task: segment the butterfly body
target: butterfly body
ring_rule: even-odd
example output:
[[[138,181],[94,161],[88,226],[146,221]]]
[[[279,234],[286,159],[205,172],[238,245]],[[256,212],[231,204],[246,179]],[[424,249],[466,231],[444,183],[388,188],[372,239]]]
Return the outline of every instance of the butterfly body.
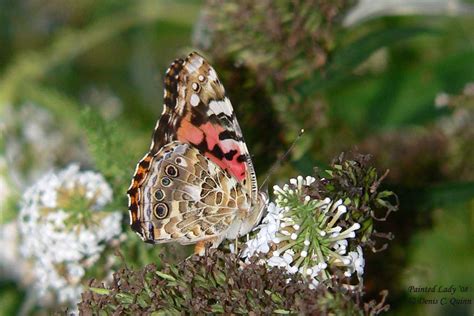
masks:
[[[162,243],[174,241],[184,244],[211,241],[215,247],[225,238],[232,239],[246,234],[259,222],[266,205],[266,194],[258,192],[254,168],[231,104],[227,97],[214,69],[198,53],[192,53],[184,60],[176,60],[168,70],[165,79],[164,109],[155,129],[150,150],[138,164],[128,192],[131,226],[145,242]]]

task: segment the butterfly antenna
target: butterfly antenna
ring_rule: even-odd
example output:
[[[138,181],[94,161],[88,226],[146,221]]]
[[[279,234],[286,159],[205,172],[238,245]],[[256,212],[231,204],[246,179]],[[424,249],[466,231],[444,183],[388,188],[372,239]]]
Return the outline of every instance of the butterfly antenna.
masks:
[[[259,190],[261,191],[265,186],[269,179],[274,173],[275,171],[287,157],[290,154],[297,142],[305,132],[304,129],[301,129],[298,135],[292,143],[291,145],[285,153],[278,159],[274,162],[269,171],[267,176],[263,182],[262,183]]]

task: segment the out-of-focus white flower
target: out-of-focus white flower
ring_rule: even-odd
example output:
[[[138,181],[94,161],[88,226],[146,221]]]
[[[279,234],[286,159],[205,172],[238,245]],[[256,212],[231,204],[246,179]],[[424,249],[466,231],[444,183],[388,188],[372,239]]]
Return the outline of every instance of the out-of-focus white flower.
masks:
[[[74,132],[66,128],[61,130],[57,129],[58,123],[50,112],[43,108],[31,102],[27,102],[17,106],[6,105],[0,117],[0,123],[1,131],[4,136],[5,157],[8,167],[9,176],[15,185],[23,190],[27,186],[38,179],[45,171],[49,170],[55,166],[63,164],[69,161],[79,161],[85,163],[91,161],[85,149],[84,151],[84,145],[78,137],[74,136]]]
[[[74,304],[79,301],[82,290],[81,283],[87,268],[94,264],[99,258],[107,243],[121,233],[121,224],[122,214],[118,212],[106,212],[102,210],[112,198],[112,190],[100,174],[88,171],[80,172],[78,165],[72,165],[58,173],[49,173],[40,178],[38,182],[28,189],[23,196],[19,220],[19,227],[22,239],[20,251],[24,257],[32,259],[36,281],[33,288],[41,304],[44,298],[54,296],[59,304]]]
[[[450,95],[444,92],[441,92],[436,95],[435,102],[435,106],[438,108],[440,108],[448,106],[450,101]]]
[[[474,82],[470,82],[466,84],[463,90],[463,94],[467,96],[474,96]]]
[[[466,83],[462,93],[449,96],[448,105],[454,109],[451,115],[441,118],[438,124],[442,131],[450,139],[454,138],[459,139],[463,134],[462,138],[467,138],[466,142],[469,143],[469,138],[472,138],[472,133],[468,133],[473,130],[471,128],[474,115],[473,107],[474,85],[474,81]],[[454,144],[453,150],[457,152],[456,145],[458,141],[452,143]],[[441,93],[437,95],[442,95],[446,93]]]
[[[350,241],[361,226],[358,222],[348,226],[346,220],[341,220],[348,210],[341,200],[333,201],[329,198],[321,199],[316,199],[304,195],[304,187],[312,184],[316,178],[299,176],[295,179],[291,179],[290,184],[286,184],[282,187],[274,186],[275,202],[268,205],[268,212],[257,229],[255,236],[249,240],[241,254],[242,257],[247,258],[257,254],[264,254],[268,267],[283,267],[290,273],[299,273],[310,278],[312,287],[332,277],[332,271],[337,270],[342,272],[349,278],[355,271],[361,283],[364,269],[364,260],[361,246],[351,246],[357,251],[349,251]]]
[[[27,286],[33,282],[34,276],[32,273],[32,266],[30,262],[21,256],[19,248],[20,239],[18,229],[18,222],[13,221],[0,225],[0,277],[4,279],[8,279],[19,282],[22,286]]]
[[[81,99],[83,103],[92,105],[93,106],[98,106],[98,110],[102,115],[105,119],[109,120],[117,118],[123,110],[123,105],[122,100],[109,89],[107,88],[101,88],[93,86],[85,90],[85,92],[81,94]]]

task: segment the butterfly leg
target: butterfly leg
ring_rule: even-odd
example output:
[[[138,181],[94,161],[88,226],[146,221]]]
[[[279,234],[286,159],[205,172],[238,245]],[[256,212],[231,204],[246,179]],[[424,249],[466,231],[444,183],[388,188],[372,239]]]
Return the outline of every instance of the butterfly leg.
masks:
[[[199,241],[195,244],[194,254],[196,254],[200,256],[204,256],[206,248],[207,246],[208,248],[210,243],[210,248],[217,248],[221,243],[225,237],[223,236],[217,236],[211,238]]]
[[[206,247],[206,243],[207,245],[209,241],[207,240],[201,240],[203,241],[199,241],[195,244],[194,253],[200,256],[204,256]]]

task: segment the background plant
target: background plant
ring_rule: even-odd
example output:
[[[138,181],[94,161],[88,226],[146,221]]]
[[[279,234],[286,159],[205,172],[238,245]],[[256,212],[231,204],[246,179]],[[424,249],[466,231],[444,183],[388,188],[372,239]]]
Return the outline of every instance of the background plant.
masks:
[[[474,262],[469,246],[472,230],[472,201],[474,194],[472,163],[472,83],[474,79],[472,1],[451,1],[455,16],[449,16],[443,1],[429,0],[431,11],[414,0],[408,7],[416,16],[392,15],[400,9],[388,6],[374,13],[363,6],[366,1],[289,1],[278,5],[271,1],[254,2],[214,1],[105,1],[82,1],[74,5],[60,1],[0,2],[0,171],[1,241],[15,249],[15,235],[9,225],[17,218],[22,194],[50,168],[62,169],[74,161],[80,162],[82,170],[92,169],[103,174],[114,193],[109,209],[126,212],[126,189],[135,164],[149,145],[150,133],[161,110],[161,79],[171,60],[197,48],[202,50],[216,67],[234,105],[261,179],[268,167],[289,145],[302,127],[307,131],[287,161],[270,180],[279,185],[298,174],[311,175],[315,166],[325,171],[333,158],[357,146],[359,152],[373,154],[372,165],[380,172],[390,169],[382,188],[397,192],[401,208],[379,227],[381,231],[394,233],[396,237],[382,256],[367,255],[364,277],[368,297],[375,297],[381,289],[389,288],[388,302],[395,313],[426,313],[426,306],[409,304],[407,285],[460,282]],[[161,266],[160,253],[166,253],[169,262],[177,262],[188,254],[188,248],[152,247],[144,244],[128,229],[126,219],[122,226],[126,235],[120,249],[129,268],[142,268],[151,262]],[[5,314],[16,313],[25,302],[25,288],[5,265],[8,260],[1,256],[0,306]],[[472,313],[472,306],[434,306],[438,312]],[[449,256],[441,257],[436,249],[450,249]],[[456,257],[454,265],[442,260]]]

